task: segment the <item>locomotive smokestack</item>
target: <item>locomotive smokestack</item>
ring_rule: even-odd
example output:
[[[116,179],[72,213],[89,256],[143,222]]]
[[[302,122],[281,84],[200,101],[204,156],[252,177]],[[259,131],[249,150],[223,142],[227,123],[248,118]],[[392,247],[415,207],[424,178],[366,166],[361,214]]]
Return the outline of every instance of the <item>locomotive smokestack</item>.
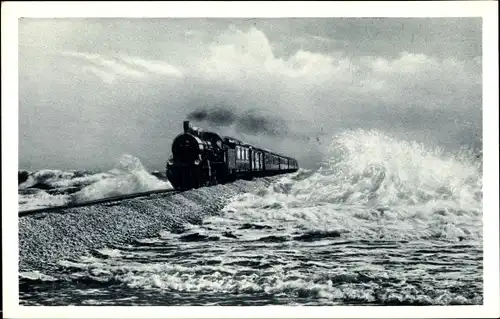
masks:
[[[190,122],[188,121],[184,121],[183,124],[184,133],[187,133],[189,129],[190,125],[189,124]]]

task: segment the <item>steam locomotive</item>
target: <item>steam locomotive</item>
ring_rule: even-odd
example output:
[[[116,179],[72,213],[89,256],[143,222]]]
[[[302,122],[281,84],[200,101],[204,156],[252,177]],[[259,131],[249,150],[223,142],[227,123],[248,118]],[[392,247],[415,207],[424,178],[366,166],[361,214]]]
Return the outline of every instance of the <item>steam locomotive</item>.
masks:
[[[172,154],[166,165],[166,176],[174,188],[180,190],[185,190],[207,186],[232,182],[238,179],[245,179],[250,180],[255,177],[260,177],[288,173],[297,171],[299,167],[296,159],[289,157],[252,145],[231,137],[222,137],[215,133],[207,131],[191,126],[189,121],[183,121],[183,128],[184,132],[175,137],[172,144]]]

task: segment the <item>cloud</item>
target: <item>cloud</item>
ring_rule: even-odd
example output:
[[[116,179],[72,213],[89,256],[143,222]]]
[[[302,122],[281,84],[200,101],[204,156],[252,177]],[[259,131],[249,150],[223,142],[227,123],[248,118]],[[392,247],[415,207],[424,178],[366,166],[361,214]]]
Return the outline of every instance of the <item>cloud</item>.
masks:
[[[82,68],[84,72],[82,73],[90,73],[94,75],[98,78],[103,82],[107,84],[112,84],[115,82],[116,76],[113,74],[102,70],[97,67],[93,66],[85,66]]]
[[[91,64],[88,66],[82,66],[83,69],[91,71],[106,83],[113,83],[118,76],[125,79],[140,79],[152,74],[178,77],[182,77],[183,74],[181,70],[165,62],[161,61],[147,60],[135,57],[121,56],[112,57],[110,56],[106,57],[101,55],[84,52],[64,51],[57,54],[63,57],[80,58],[82,63]]]
[[[162,61],[148,60],[150,61],[135,57],[122,57],[122,61],[127,63],[132,66],[141,68],[146,71],[152,73],[163,75],[171,75],[177,77],[183,77],[183,72],[179,69]]]
[[[238,30],[222,37],[221,41],[211,47],[211,55],[202,66],[206,72],[204,76],[211,78],[224,79],[231,82],[236,80],[259,83],[261,78],[268,77],[277,81],[300,83],[302,85],[327,85],[339,88],[344,92],[363,94],[367,95],[377,93],[394,99],[402,93],[415,87],[424,88],[430,92],[434,92],[452,86],[459,90],[469,86],[481,84],[481,75],[478,68],[466,70],[467,66],[474,68],[473,63],[467,63],[454,58],[438,59],[422,54],[405,52],[401,52],[397,58],[391,59],[370,56],[352,57],[342,52],[333,52],[329,54],[324,54],[299,50],[287,59],[275,57],[268,39],[261,31],[252,28],[246,33]],[[233,41],[227,45],[225,41]]]
[[[454,56],[444,57],[424,53],[404,51],[388,56],[343,51],[339,49],[324,51],[300,48],[286,55],[275,53],[280,45],[258,27],[243,28],[233,27],[214,37],[206,44],[200,40],[196,53],[190,40],[158,41],[151,43],[147,29],[143,41],[144,52],[140,52],[140,46],[135,43],[133,53],[118,49],[113,53],[82,46],[68,45],[59,51],[59,45],[47,45],[44,50],[31,50],[32,46],[20,47],[20,161],[23,166],[39,166],[81,168],[112,165],[120,153],[138,154],[145,165],[154,169],[163,169],[173,139],[182,129],[182,121],[188,118],[209,129],[296,157],[303,165],[313,167],[320,161],[329,136],[346,129],[378,129],[409,139],[415,139],[451,147],[474,143],[477,132],[481,132],[481,59],[477,57],[467,59]],[[193,30],[193,35],[202,39],[203,30]],[[109,31],[103,26],[92,30]]]
[[[61,52],[60,54],[61,56],[72,57],[80,58],[98,66],[105,68],[109,72],[126,77],[144,77],[145,74],[133,68],[128,67],[125,65],[111,58],[110,57],[106,58],[98,54],[94,54],[83,52]]]

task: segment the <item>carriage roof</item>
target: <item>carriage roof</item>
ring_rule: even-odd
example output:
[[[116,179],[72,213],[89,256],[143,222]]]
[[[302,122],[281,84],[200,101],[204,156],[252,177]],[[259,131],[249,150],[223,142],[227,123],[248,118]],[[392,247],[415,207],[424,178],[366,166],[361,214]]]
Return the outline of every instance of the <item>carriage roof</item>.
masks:
[[[252,148],[276,156],[292,160],[296,160],[294,158],[280,154],[271,150],[253,145],[240,140],[232,137],[225,136],[224,138],[223,138],[226,143]]]

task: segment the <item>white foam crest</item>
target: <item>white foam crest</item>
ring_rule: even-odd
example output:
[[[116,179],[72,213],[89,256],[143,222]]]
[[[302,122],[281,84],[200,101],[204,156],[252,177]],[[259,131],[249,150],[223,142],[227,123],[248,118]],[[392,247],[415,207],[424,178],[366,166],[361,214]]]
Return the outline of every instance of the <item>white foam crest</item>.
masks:
[[[69,267],[83,271],[87,271],[92,274],[97,275],[108,275],[112,274],[115,278],[121,278],[127,282],[132,282],[136,279],[149,277],[150,274],[161,274],[164,276],[173,276],[181,274],[188,275],[193,275],[202,272],[217,276],[222,273],[229,274],[233,274],[237,273],[234,269],[230,269],[224,266],[185,266],[177,264],[157,263],[145,263],[130,261],[124,263],[117,259],[111,258],[106,260],[95,257],[90,257],[86,256],[77,261],[62,260],[57,263],[61,266]],[[131,274],[137,274],[138,277],[127,277]],[[80,274],[80,272],[76,272],[73,274]]]
[[[380,132],[357,130],[342,133],[335,138],[329,149],[330,157],[323,169],[313,175],[294,184],[291,193],[305,200],[312,201],[322,201],[349,204],[366,204],[372,206],[407,206],[446,202],[455,209],[461,209],[481,211],[482,201],[482,174],[480,161],[473,159],[472,154],[462,151],[455,155],[447,155],[440,149],[430,149],[416,142],[409,142],[397,140]]]
[[[57,279],[51,276],[44,274],[39,271],[30,271],[26,272],[20,272],[18,277],[31,280],[52,281],[57,281]]]
[[[125,153],[119,160],[116,167],[108,172],[109,177],[100,180],[86,187],[74,194],[74,198],[78,201],[98,199],[111,196],[115,196],[129,194],[146,191],[164,189],[171,189],[172,187],[169,182],[162,181],[148,172],[146,170],[138,158]]]
[[[387,287],[382,289],[376,281],[372,281],[370,277],[360,278],[354,274],[344,272],[334,273],[311,274],[289,269],[284,269],[282,265],[277,265],[266,271],[250,273],[246,272],[241,273],[233,268],[221,266],[193,266],[189,267],[164,263],[148,264],[131,262],[123,263],[116,260],[100,260],[92,256],[91,258],[83,258],[81,262],[60,262],[60,265],[80,269],[85,272],[75,272],[74,276],[79,277],[88,275],[97,280],[117,280],[133,288],[166,290],[176,292],[241,294],[242,293],[265,293],[280,297],[288,298],[293,297],[305,298],[323,303],[327,301],[334,302],[360,302],[364,303],[377,302],[419,303],[430,304],[446,304],[453,303],[464,304],[475,302],[461,295],[450,292],[446,289],[429,287],[425,294],[422,289],[403,282],[396,286]],[[376,278],[387,277],[387,273],[379,273]]]
[[[419,238],[458,240],[463,239],[478,240],[482,239],[482,215],[472,211],[453,211],[441,210],[437,212],[425,206],[408,207],[404,209],[400,208],[392,208],[382,212],[362,205],[324,204],[313,206],[294,207],[295,202],[291,201],[278,209],[269,209],[255,208],[261,199],[247,194],[248,208],[242,202],[231,203],[224,209],[227,217],[242,223],[250,223],[271,225],[272,229],[265,231],[260,230],[254,231],[245,230],[235,232],[241,239],[254,240],[269,234],[283,236],[297,231],[301,233],[310,232],[338,232],[339,236],[347,236],[352,239],[357,238],[382,238],[386,240],[408,240]],[[273,201],[273,194],[269,194],[265,201]],[[221,230],[226,223],[219,222]]]
[[[23,183],[19,184],[19,189],[23,190],[34,187],[37,188],[43,187],[50,188],[82,187],[103,179],[110,175],[106,173],[93,173],[86,171],[73,170],[67,171],[49,169],[45,169],[29,173],[28,178]]]
[[[114,196],[159,189],[171,189],[172,187],[169,182],[161,180],[147,172],[138,158],[125,154],[118,161],[117,166],[108,172],[95,173],[76,171],[48,170],[42,170],[31,173],[26,181],[18,186],[20,191],[18,203],[21,210],[33,209],[46,207],[66,205],[71,202],[78,202],[103,198],[110,196]],[[56,192],[52,194],[37,188],[46,187]]]
[[[44,169],[46,170],[40,170],[32,173],[28,176],[27,180],[19,185],[19,189],[24,189],[32,187],[38,184],[43,184],[51,186],[55,183],[59,182],[62,180],[69,180],[75,175],[71,172],[59,170]]]
[[[82,186],[86,186],[104,179],[111,177],[111,175],[107,173],[98,173],[94,174],[90,174],[86,176],[78,177],[73,177],[72,179],[68,180],[63,180],[55,181],[52,185],[55,187],[61,187]]]
[[[122,256],[121,251],[117,249],[115,249],[104,248],[102,249],[96,250],[103,255],[105,255],[111,257],[118,257]]]
[[[64,194],[58,195],[52,195],[42,190],[37,190],[36,192],[29,194],[19,194],[19,210],[25,210],[36,209],[45,207],[60,206],[67,204],[69,200],[69,196]]]
[[[241,223],[266,223],[285,230],[301,230],[350,232],[349,237],[372,237],[390,239],[435,238],[456,240],[482,238],[482,174],[480,161],[472,154],[464,151],[454,155],[446,155],[440,149],[430,150],[420,144],[400,141],[378,132],[355,131],[342,133],[334,141],[330,149],[331,157],[324,168],[316,172],[302,170],[282,177],[267,188],[239,196],[224,208],[225,217]]]

